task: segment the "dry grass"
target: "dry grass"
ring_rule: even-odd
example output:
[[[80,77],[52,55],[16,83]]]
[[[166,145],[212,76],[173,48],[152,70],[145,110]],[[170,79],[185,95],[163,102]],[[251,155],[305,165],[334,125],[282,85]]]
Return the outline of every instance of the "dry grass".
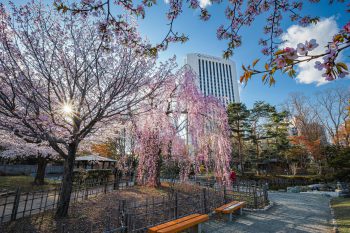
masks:
[[[332,199],[331,204],[334,211],[336,220],[339,230],[340,233],[350,233],[350,198],[346,198],[338,197],[340,198],[336,198]]]
[[[38,233],[54,233],[69,232],[73,233],[94,232],[102,232],[108,222],[112,222],[113,224],[118,226],[118,222],[113,222],[113,220],[117,221],[118,217],[119,200],[136,201],[142,201],[147,198],[167,196],[167,188],[162,188],[158,189],[145,187],[140,187],[136,186],[128,189],[122,190],[104,195],[100,195],[95,198],[93,198],[80,202],[72,204],[70,208],[69,217],[66,218],[56,219],[53,211],[49,211],[29,217],[23,218],[4,226],[0,228],[0,232],[17,233],[23,232]]]

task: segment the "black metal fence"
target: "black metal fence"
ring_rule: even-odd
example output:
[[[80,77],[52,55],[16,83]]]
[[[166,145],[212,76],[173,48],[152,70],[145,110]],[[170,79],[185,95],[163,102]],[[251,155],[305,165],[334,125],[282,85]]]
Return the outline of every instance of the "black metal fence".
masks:
[[[87,221],[77,229],[72,229],[72,226],[63,224],[57,225],[56,230],[58,233],[79,232],[100,232],[109,233],[128,232],[133,233],[146,232],[148,228],[172,220],[188,215],[196,213],[202,214],[211,212],[222,205],[234,200],[239,201],[244,201],[248,204],[245,207],[255,209],[262,208],[268,204],[267,187],[265,185],[254,182],[240,182],[228,187],[208,182],[189,181],[187,184],[172,180],[169,184],[170,189],[164,196],[155,198],[149,198],[143,201],[122,200],[118,200],[116,207],[109,209],[112,213],[107,213],[107,218],[100,222],[93,222]],[[19,189],[14,193],[0,197],[0,215],[2,223],[28,216],[56,208],[58,201],[60,188],[50,190],[22,193]],[[113,192],[117,189],[124,189],[134,184],[130,182],[98,181],[100,182],[86,182],[79,185],[76,184],[72,193],[71,202],[76,202],[105,193]]]
[[[0,224],[5,222],[12,221],[17,219],[46,211],[46,210],[55,209],[59,201],[59,195],[61,187],[58,188],[46,190],[27,192],[22,192],[19,187],[15,192],[2,193],[0,197]],[[119,182],[105,180],[103,181],[87,181],[83,183],[74,185],[71,197],[71,202],[74,203],[78,201],[85,200],[91,197],[94,197],[100,194],[112,192],[117,189],[123,189],[133,185],[133,182],[127,180]]]
[[[234,200],[237,201],[246,201],[246,208],[254,209],[263,208],[269,204],[267,189],[265,185],[257,185],[256,182],[241,182],[229,187],[210,184],[208,182],[206,185],[198,183],[195,185],[191,184],[191,191],[187,192],[183,190],[175,190],[166,197],[148,199],[144,202],[129,202],[123,201],[120,211],[124,217],[122,226],[129,232],[136,233],[146,232],[150,227],[188,215],[197,213],[202,214],[209,213],[221,206]]]

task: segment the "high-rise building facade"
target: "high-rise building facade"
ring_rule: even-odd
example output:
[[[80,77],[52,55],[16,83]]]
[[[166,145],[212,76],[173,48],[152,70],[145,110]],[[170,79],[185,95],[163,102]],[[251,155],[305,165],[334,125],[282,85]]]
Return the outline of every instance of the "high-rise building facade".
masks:
[[[236,70],[236,66],[233,61],[196,53],[187,54],[185,62],[187,64],[196,72],[197,76],[197,85],[201,91],[205,96],[213,96],[219,99],[223,102],[226,107],[228,103],[239,102],[239,95],[237,77]]]

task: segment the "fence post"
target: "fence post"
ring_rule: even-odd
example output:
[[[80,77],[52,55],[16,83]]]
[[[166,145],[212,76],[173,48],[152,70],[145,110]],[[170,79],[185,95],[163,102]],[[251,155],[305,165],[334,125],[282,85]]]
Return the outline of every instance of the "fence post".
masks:
[[[258,208],[257,199],[257,190],[255,184],[253,187],[253,192],[254,204],[254,208],[257,209]]]
[[[223,192],[224,198],[224,204],[228,203],[227,202],[226,195],[227,192],[225,184],[224,186],[224,191],[223,189],[224,194]]]
[[[178,194],[179,193],[175,192],[175,217],[177,220],[178,216]]]
[[[131,226],[131,224],[129,224],[130,219],[131,219],[128,213],[125,213],[125,222],[124,226],[125,232],[124,230],[125,233],[130,232],[131,232],[131,229],[129,229],[129,226]]]
[[[203,205],[204,213],[208,212],[207,211],[207,201],[206,192],[206,188],[204,188],[202,189],[203,195]]]
[[[15,197],[12,210],[11,217],[11,221],[17,220],[16,219],[16,217],[19,205],[20,197],[20,188],[18,187],[16,191]]]
[[[108,193],[107,192],[108,178],[105,182],[104,189],[104,194]]]
[[[85,188],[85,198],[87,201],[88,197],[88,184],[87,183],[89,182],[85,181],[84,180]]]
[[[268,203],[268,189],[267,185],[264,185],[263,188],[264,201],[264,205],[265,207]]]

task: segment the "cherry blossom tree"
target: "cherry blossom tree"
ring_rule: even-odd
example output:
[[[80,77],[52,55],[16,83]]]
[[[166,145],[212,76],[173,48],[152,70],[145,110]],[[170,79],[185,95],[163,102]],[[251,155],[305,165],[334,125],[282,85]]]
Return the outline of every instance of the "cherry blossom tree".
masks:
[[[47,142],[50,147],[55,150],[64,161],[64,171],[60,196],[56,216],[61,217],[67,215],[72,187],[72,179],[75,156],[80,144],[86,137],[94,134],[97,130],[102,131],[127,114],[133,114],[141,108],[142,101],[153,96],[163,81],[171,72],[174,67],[174,61],[169,61],[156,66],[156,58],[140,54],[138,50],[123,45],[118,37],[100,34],[93,19],[87,19],[81,16],[63,15],[41,3],[32,2],[17,8],[13,3],[8,11],[2,3],[0,8],[0,128],[13,133],[29,142]]]
[[[289,20],[302,26],[306,26],[319,21],[319,16],[301,15],[304,3],[318,4],[321,0],[310,0],[306,1],[290,0],[231,0],[227,2],[216,0],[208,1],[208,4],[204,4],[197,0],[190,0],[186,2],[188,7],[199,12],[199,18],[204,21],[210,20],[211,15],[206,5],[217,4],[224,4],[226,21],[219,26],[216,33],[218,39],[227,41],[227,48],[222,52],[225,58],[231,57],[235,49],[241,46],[243,39],[241,33],[243,29],[251,26],[256,21],[265,16],[264,36],[257,41],[262,47],[261,51],[264,56],[265,64],[258,68],[257,64],[260,59],[256,59],[250,66],[243,66],[244,73],[241,77],[241,82],[247,82],[252,76],[261,74],[263,83],[275,84],[275,75],[277,71],[287,74],[291,77],[295,77],[296,73],[295,67],[297,64],[315,61],[315,69],[323,70],[325,79],[330,81],[348,75],[348,68],[346,64],[336,60],[340,52],[350,47],[350,21],[346,24],[340,32],[335,35],[323,53],[317,54],[310,52],[319,45],[312,37],[307,41],[301,41],[297,48],[280,48],[283,43],[281,36],[283,32],[282,23]],[[168,20],[169,30],[161,41],[154,45],[142,43],[139,36],[135,36],[135,29],[122,12],[126,11],[143,19],[147,16],[145,8],[157,5],[155,0],[134,1],[130,0],[85,0],[69,2],[70,1],[55,0],[56,10],[66,13],[79,14],[85,16],[92,15],[99,19],[99,27],[102,34],[107,32],[123,36],[124,43],[138,47],[142,52],[154,55],[159,51],[167,49],[169,43],[180,42],[186,42],[188,37],[174,29],[174,22],[183,11],[185,3],[179,0],[172,0],[168,1],[169,8],[166,14]],[[329,4],[341,3],[345,0],[329,0]],[[323,57],[323,63],[316,60]]]
[[[172,163],[178,164],[180,171],[180,178],[183,180],[187,178],[192,165],[199,171],[200,165],[205,165],[206,168],[214,171],[217,177],[220,177],[223,182],[229,183],[229,167],[231,151],[231,146],[229,136],[227,117],[224,107],[215,99],[211,97],[205,97],[197,88],[195,82],[195,75],[187,66],[172,77],[169,78],[164,86],[158,90],[161,94],[157,98],[151,99],[143,106],[147,109],[151,109],[147,113],[132,119],[133,130],[136,139],[135,146],[136,144],[135,152],[138,157],[138,182],[150,186],[160,186],[160,171],[162,165]]]
[[[46,142],[38,143],[29,143],[22,139],[14,135],[7,132],[0,132],[0,146],[1,150],[0,155],[1,158],[10,160],[17,159],[21,159],[34,158],[37,162],[37,169],[36,174],[34,180],[34,184],[38,185],[42,185],[46,182],[44,182],[46,166],[49,161],[55,160],[59,159],[58,153],[48,146]]]

